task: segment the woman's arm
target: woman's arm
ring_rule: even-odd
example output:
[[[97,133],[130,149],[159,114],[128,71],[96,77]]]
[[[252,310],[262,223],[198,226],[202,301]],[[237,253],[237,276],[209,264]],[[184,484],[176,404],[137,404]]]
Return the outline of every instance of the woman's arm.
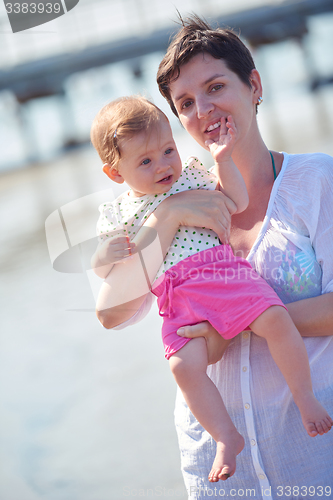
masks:
[[[289,313],[301,335],[304,337],[325,336],[329,336],[333,335],[333,293],[327,293],[316,297],[305,299],[287,304],[286,305]]]
[[[131,259],[125,260],[123,264],[114,266],[101,288],[96,307],[97,317],[106,328],[112,328],[128,320],[141,306],[150,290],[151,284],[156,275],[158,270],[179,226],[183,225],[190,226],[207,227],[215,231],[222,242],[228,241],[230,232],[230,214],[233,210],[234,205],[232,201],[219,191],[197,190],[193,190],[168,197],[150,216],[132,241],[136,245]]]
[[[333,238],[333,158],[323,154],[314,154],[312,155],[302,155],[289,174],[288,181],[288,196],[293,198],[287,201],[295,206],[290,220],[301,220],[303,225],[307,228],[311,243],[315,252],[316,260],[320,264],[322,272],[322,295],[287,304],[288,310],[295,324],[302,336],[328,336],[333,335],[333,258],[332,254]],[[293,185],[293,191],[289,189]]]

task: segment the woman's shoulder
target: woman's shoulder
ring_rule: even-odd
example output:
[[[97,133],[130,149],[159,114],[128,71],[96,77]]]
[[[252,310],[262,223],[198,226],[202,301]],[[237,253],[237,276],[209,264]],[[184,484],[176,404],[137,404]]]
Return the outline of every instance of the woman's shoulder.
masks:
[[[287,164],[284,177],[295,176],[304,176],[315,175],[316,177],[320,177],[326,174],[333,174],[333,157],[325,153],[316,153],[292,154],[285,155],[287,162]]]
[[[273,218],[292,220],[302,219],[304,221],[308,221],[314,217],[319,210],[321,206],[331,203],[333,184],[333,158],[329,155],[322,153],[290,154],[284,154],[284,160],[275,190],[275,195],[273,199],[272,212]]]
[[[315,195],[318,191],[332,186],[333,182],[333,159],[330,155],[323,153],[308,153],[304,154],[285,154],[285,156],[281,171],[282,177],[279,187],[279,195],[286,194],[298,198],[302,198]]]

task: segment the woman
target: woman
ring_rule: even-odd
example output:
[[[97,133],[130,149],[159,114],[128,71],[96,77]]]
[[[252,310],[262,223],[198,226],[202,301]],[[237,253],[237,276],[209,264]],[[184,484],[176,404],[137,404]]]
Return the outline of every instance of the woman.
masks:
[[[205,142],[215,138],[219,129],[217,124],[229,114],[233,116],[240,136],[232,157],[246,181],[250,203],[245,211],[232,217],[230,242],[236,254],[248,259],[252,265],[268,282],[288,306],[289,312],[304,339],[310,359],[315,392],[326,408],[332,412],[333,394],[333,293],[333,224],[333,160],[325,155],[289,155],[277,153],[270,154],[259,133],[256,117],[257,106],[262,100],[261,81],[250,54],[233,33],[213,29],[195,17],[186,23],[170,45],[166,55],[160,65],[157,77],[160,90],[185,128],[198,143],[207,149]],[[247,331],[233,340],[221,361],[210,367],[210,376],[218,387],[240,433],[247,436],[245,449],[238,458],[236,474],[221,486],[226,491],[255,488],[257,498],[282,498],[310,498],[313,494],[333,497],[333,432],[318,440],[309,438],[302,430],[286,387],[268,352],[266,343]],[[197,424],[179,395],[176,408],[176,423],[179,437],[185,481],[191,498],[205,498],[204,489],[210,487],[205,480],[214,448],[210,439]],[[201,327],[211,332],[209,325],[186,328],[188,336],[202,335]]]
[[[187,22],[171,44],[158,72],[159,87],[185,128],[198,143],[207,149],[206,140],[213,140],[218,133],[220,121],[230,114],[234,119],[239,135],[234,151],[233,158],[244,178],[249,194],[249,207],[242,213],[233,216],[230,230],[229,200],[220,193],[202,190],[174,195],[163,202],[144,225],[157,231],[162,251],[150,254],[148,274],[151,280],[179,225],[207,226],[214,230],[223,242],[229,240],[236,254],[249,259],[252,265],[269,283],[288,306],[288,310],[305,341],[311,366],[315,394],[328,411],[333,414],[333,340],[333,261],[330,251],[333,246],[333,205],[332,200],[333,160],[325,155],[288,155],[269,151],[261,138],[257,125],[256,110],[262,99],[261,81],[250,54],[237,37],[228,31],[212,30],[198,18]],[[238,430],[245,438],[245,448],[237,459],[237,472],[233,477],[212,487],[206,479],[215,453],[215,443],[193,418],[179,393],[175,413],[185,481],[190,500],[224,496],[262,498],[308,498],[333,496],[332,458],[333,454],[333,432],[317,438],[310,438],[304,431],[286,384],[270,356],[266,342],[246,331],[231,341],[221,361],[219,361],[226,347],[225,341],[207,324],[184,328],[186,336],[206,336],[211,365],[209,374],[221,393],[229,413]],[[106,280],[97,305],[99,319],[108,328],[133,323],[147,307],[147,289],[143,286],[139,268],[133,259],[122,266],[116,266]],[[118,290],[135,290],[134,295],[109,295],[110,286]]]

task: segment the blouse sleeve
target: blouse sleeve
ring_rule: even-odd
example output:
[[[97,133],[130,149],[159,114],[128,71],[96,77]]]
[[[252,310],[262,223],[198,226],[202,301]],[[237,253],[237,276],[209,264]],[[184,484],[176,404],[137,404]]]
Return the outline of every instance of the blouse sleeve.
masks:
[[[320,171],[315,184],[316,189],[313,195],[311,205],[309,206],[311,219],[310,238],[316,253],[317,260],[322,268],[322,293],[326,293],[333,292],[333,199],[333,158],[327,155],[321,155],[322,159]],[[313,209],[310,208],[313,204]],[[309,178],[310,183],[313,184]]]
[[[290,222],[296,225],[303,235],[309,237],[316,254],[316,259],[322,268],[322,294],[333,292],[333,158],[327,154],[317,153],[316,154],[290,155],[290,166],[284,177],[279,194],[284,199],[281,204],[289,215]]]

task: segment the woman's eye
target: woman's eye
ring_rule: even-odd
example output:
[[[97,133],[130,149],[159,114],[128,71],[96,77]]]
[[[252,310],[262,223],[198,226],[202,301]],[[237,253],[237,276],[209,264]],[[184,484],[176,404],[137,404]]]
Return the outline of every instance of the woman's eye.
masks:
[[[181,108],[184,109],[188,108],[192,103],[194,101],[186,101],[182,104]]]
[[[218,84],[214,85],[211,89],[211,91],[215,91],[219,90],[224,86],[221,84]]]

